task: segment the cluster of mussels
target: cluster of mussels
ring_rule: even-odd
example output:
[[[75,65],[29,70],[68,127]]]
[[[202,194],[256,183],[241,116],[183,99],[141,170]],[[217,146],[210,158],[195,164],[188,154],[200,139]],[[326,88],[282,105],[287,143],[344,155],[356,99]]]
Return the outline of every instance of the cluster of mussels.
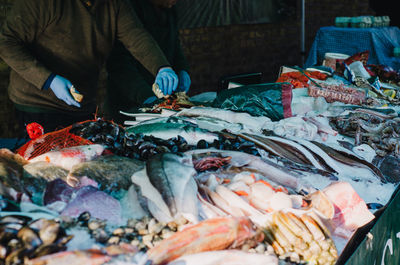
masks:
[[[54,220],[42,219],[31,220],[30,218],[22,216],[13,216],[8,216],[0,217],[0,264],[11,265],[24,264],[26,260],[66,250],[66,244],[72,239],[73,235],[67,235],[60,222]]]
[[[183,152],[194,149],[214,148],[222,150],[231,150],[240,151],[255,155],[259,155],[256,147],[254,143],[237,136],[229,134],[221,134],[218,139],[211,144],[204,140],[199,140],[196,146],[189,145],[183,137],[179,136],[166,140],[152,136],[148,136],[140,134],[126,134],[124,128],[115,123],[101,119],[97,120],[74,124],[69,132],[98,144],[106,145],[108,150],[117,155],[144,160],[148,159],[156,154],[168,152],[176,153]]]
[[[128,243],[136,247],[140,250],[145,251],[155,246],[159,242],[169,237],[179,230],[184,225],[189,222],[183,217],[168,223],[162,223],[153,218],[145,217],[139,220],[133,219],[129,219],[126,225],[114,228],[107,226],[107,222],[96,218],[92,218],[88,212],[83,212],[77,219],[78,223],[82,226],[87,228],[93,239],[97,242],[107,246],[112,245],[117,245],[121,243]]]

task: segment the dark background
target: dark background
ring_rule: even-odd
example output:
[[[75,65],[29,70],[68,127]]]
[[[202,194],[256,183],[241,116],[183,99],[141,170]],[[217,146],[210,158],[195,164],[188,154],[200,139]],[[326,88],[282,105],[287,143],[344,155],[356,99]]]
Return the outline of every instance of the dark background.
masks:
[[[284,65],[291,66],[297,65],[302,66],[303,58],[301,52],[301,2],[297,0],[284,0],[289,6],[282,8],[280,18],[269,23],[253,24],[235,24],[231,25],[181,29],[181,40],[184,52],[189,62],[191,69],[192,86],[190,91],[191,95],[207,91],[216,91],[221,77],[240,73],[259,72],[263,73],[262,82],[273,82],[277,79],[280,67]],[[306,0],[305,41],[305,60],[316,33],[320,27],[334,25],[335,16],[390,15],[391,24],[398,26],[399,22],[394,13],[397,9],[386,1],[366,1],[356,0],[352,1],[344,0]],[[16,126],[13,107],[7,96],[8,72],[8,67],[0,60],[0,138],[10,138],[15,137]],[[101,117],[104,92],[104,83],[105,73],[103,72],[100,82],[101,86],[98,97],[99,101],[99,113]],[[13,0],[0,0],[0,16],[1,22]]]

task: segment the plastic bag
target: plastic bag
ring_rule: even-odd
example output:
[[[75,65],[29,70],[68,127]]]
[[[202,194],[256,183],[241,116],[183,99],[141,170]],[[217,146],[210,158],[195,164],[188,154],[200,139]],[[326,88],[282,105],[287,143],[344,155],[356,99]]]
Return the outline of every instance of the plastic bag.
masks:
[[[218,94],[212,105],[213,107],[231,110],[241,112],[246,112],[253,116],[265,116],[270,118],[271,120],[276,121],[293,116],[292,115],[291,105],[292,97],[292,92],[293,86],[289,83],[263,83],[265,84],[248,85],[221,91]]]

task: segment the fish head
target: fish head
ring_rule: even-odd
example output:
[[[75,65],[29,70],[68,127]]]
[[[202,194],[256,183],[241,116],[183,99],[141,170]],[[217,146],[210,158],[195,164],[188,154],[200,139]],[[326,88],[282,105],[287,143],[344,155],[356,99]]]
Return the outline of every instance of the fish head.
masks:
[[[236,241],[235,239],[234,245],[238,245],[239,246],[241,245],[248,240],[256,238],[257,234],[256,229],[255,231],[254,225],[249,218],[246,217],[242,217],[237,219],[238,223]]]

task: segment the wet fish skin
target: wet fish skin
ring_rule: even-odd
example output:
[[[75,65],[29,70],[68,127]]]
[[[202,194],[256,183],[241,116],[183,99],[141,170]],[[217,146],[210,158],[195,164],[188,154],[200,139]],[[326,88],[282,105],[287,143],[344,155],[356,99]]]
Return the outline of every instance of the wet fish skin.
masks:
[[[135,134],[152,135],[152,136],[166,140],[179,136],[183,137],[187,141],[189,145],[196,145],[197,142],[202,139],[207,141],[207,142],[211,143],[215,140],[218,140],[218,136],[215,134],[204,129],[201,129],[195,126],[187,124],[177,123],[160,122],[156,123],[151,123],[149,122],[144,124],[140,124],[127,128],[126,131],[129,134],[133,133]]]
[[[247,253],[243,251],[237,250],[222,250],[220,251],[210,251],[198,253],[196,254],[186,255],[171,262],[167,265],[223,265],[241,265],[245,264],[260,265],[278,265],[278,258],[273,255],[260,254],[252,253]]]
[[[299,180],[302,176],[288,172],[286,169],[279,165],[269,161],[261,159],[260,157],[237,151],[233,151],[210,149],[198,149],[196,150],[192,150],[185,152],[186,155],[190,155],[195,157],[200,156],[207,156],[218,155],[226,157],[231,157],[230,164],[231,167],[238,167],[242,171],[246,169],[250,171],[256,172],[267,178],[271,181],[275,182],[286,187],[294,190],[299,191],[303,189],[307,190],[307,188],[302,186]]]
[[[99,185],[99,190],[104,190],[108,192],[117,191],[121,189],[128,190],[131,184],[131,177],[134,173],[143,169],[144,167],[144,162],[133,158],[130,158],[113,155],[109,155],[105,156],[101,156],[91,161],[83,162],[73,166],[69,173],[67,178],[76,185],[79,185],[80,179],[85,176],[96,181]]]
[[[147,252],[148,257],[153,263],[158,265],[165,264],[184,255],[216,250],[223,250],[233,245],[237,247],[241,245],[246,240],[256,236],[256,232],[253,230],[251,222],[246,218],[239,218],[224,217],[220,218],[217,218],[205,220],[176,233],[170,237],[162,241]]]
[[[115,199],[109,195],[97,189],[92,186],[85,186],[76,191],[76,197],[68,203],[64,210],[61,213],[61,215],[65,215],[73,217],[78,217],[82,213],[86,211],[90,213],[92,217],[98,218],[109,222],[115,224],[121,223],[121,207],[119,201]]]
[[[54,164],[69,170],[75,165],[85,161],[89,161],[101,155],[105,149],[104,145],[96,144],[91,145],[85,145],[66,148],[56,151],[50,151],[48,152],[33,158],[28,161],[32,163],[34,162],[43,161]]]
[[[87,250],[65,251],[29,260],[27,260],[25,264],[30,265],[80,265],[84,264],[89,265],[100,265],[105,263],[111,260],[111,256],[106,255],[100,250],[92,249]]]
[[[134,184],[140,188],[141,196],[147,199],[147,205],[148,209],[151,213],[159,222],[163,222],[167,223],[174,220],[167,205],[164,201],[160,193],[151,183],[145,169],[137,172],[132,175],[131,179],[133,184]]]
[[[192,165],[184,164],[184,157],[170,153],[164,153],[153,156],[146,164],[146,171],[152,185],[159,191],[163,198],[163,199],[168,206],[172,216],[175,217],[180,214],[189,214],[193,220],[190,221],[197,221],[198,212],[197,205],[197,185],[192,177],[196,174],[196,172]]]

